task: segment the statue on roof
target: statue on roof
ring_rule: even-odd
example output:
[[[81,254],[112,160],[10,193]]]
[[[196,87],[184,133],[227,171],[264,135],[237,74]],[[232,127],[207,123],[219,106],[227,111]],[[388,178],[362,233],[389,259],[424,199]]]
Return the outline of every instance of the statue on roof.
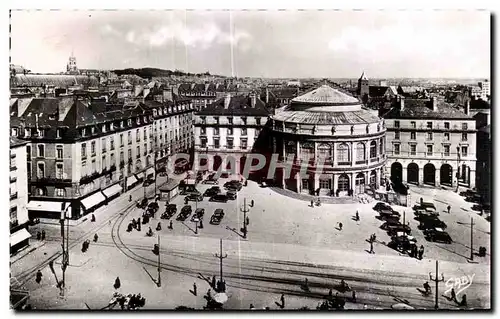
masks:
[[[350,131],[351,129],[351,135],[354,134],[354,125],[352,125]]]
[[[366,132],[368,135],[369,131],[369,124],[367,124],[366,127]]]
[[[332,135],[334,135],[336,131],[336,127],[334,126],[332,126],[331,132],[332,130]]]

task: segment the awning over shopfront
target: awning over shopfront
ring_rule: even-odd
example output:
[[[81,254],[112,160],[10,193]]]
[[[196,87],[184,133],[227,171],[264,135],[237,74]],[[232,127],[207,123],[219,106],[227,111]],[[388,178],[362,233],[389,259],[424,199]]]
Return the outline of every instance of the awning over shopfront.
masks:
[[[146,172],[146,176],[148,176],[154,174],[154,169],[155,168],[151,167],[147,169]]]
[[[90,209],[95,206],[101,203],[106,200],[106,199],[102,193],[101,192],[101,191],[96,192],[96,193],[85,198],[81,201],[82,204],[86,210]]]
[[[42,201],[30,201],[27,205],[28,212],[29,211],[38,211],[57,212],[61,212],[62,205],[61,207],[62,202]],[[70,214],[72,208],[70,206],[68,209],[68,214]]]
[[[10,245],[13,246],[31,237],[31,234],[24,228],[19,230],[13,234],[10,235]]]
[[[108,188],[103,191],[104,195],[109,198],[121,192],[122,191],[122,187],[118,184],[116,184]]]
[[[131,176],[127,178],[127,187],[131,187],[133,185],[137,182],[137,178],[133,175],[131,175]]]

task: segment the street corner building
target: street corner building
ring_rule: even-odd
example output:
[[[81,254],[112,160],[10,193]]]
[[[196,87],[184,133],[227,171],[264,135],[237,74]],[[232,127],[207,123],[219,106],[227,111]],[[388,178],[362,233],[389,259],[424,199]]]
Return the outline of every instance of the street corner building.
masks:
[[[464,106],[463,111],[436,97],[431,97],[427,99],[412,99],[399,96],[395,106],[383,115],[387,126],[387,136],[391,142],[387,146],[387,171],[393,181],[421,185],[453,187],[461,186],[469,188],[476,188],[476,120],[472,117],[469,102]]]
[[[276,171],[275,183],[284,188],[300,193],[340,197],[363,193],[368,186],[376,190],[385,179],[386,148],[385,141],[386,128],[383,119],[378,116],[378,111],[365,109],[360,100],[345,92],[327,85],[323,85],[291,100],[290,105],[276,110],[270,121],[269,130],[272,152],[278,155],[279,161],[292,169],[287,173],[287,167],[282,167]]]

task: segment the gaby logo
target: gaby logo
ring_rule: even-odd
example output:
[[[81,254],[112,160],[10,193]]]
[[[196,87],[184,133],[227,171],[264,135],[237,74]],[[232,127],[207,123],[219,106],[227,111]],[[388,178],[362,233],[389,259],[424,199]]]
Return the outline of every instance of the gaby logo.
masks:
[[[445,284],[448,289],[445,292],[445,294],[450,293],[452,288],[456,289],[455,290],[456,295],[458,295],[465,290],[472,284],[475,274],[470,275],[472,276],[468,275],[459,277],[451,278],[448,279]]]

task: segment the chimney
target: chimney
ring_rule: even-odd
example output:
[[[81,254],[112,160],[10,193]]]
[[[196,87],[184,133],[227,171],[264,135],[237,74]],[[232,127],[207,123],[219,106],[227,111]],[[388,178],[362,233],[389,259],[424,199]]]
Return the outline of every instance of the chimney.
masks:
[[[266,88],[266,104],[270,103],[269,102],[269,90],[267,86]]]
[[[231,95],[232,94],[228,93],[225,95],[224,102],[224,108],[227,109],[228,109],[231,99]]]
[[[256,104],[256,95],[253,91],[250,95],[251,105],[252,108],[255,108]]]
[[[470,114],[470,101],[471,100],[467,99],[465,104],[464,111],[465,114],[468,115]]]
[[[430,99],[432,107],[432,109],[435,113],[436,112],[438,111],[437,104],[437,98],[435,97],[431,97]]]

